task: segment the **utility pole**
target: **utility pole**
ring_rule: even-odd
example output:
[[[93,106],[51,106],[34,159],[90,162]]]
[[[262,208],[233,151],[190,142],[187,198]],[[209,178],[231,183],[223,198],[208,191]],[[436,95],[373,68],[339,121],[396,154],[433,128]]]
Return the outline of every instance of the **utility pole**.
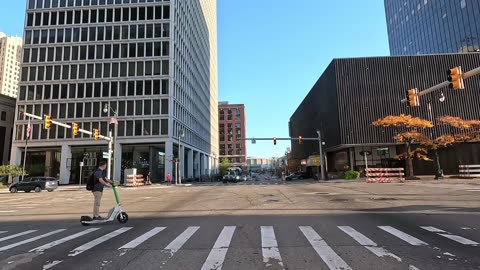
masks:
[[[320,130],[317,130],[319,146],[319,154],[320,160],[321,176],[321,180],[325,180],[325,167],[323,155],[322,143],[322,139]]]
[[[437,148],[434,148],[435,163],[437,171],[437,172],[434,179],[436,180],[443,179],[444,175],[443,176],[443,171],[441,168],[439,157],[438,150]],[[435,140],[436,136],[436,134],[434,120],[431,103],[431,100],[430,100],[426,103],[428,103],[428,111],[430,120],[434,126],[432,130],[431,135],[432,140]]]

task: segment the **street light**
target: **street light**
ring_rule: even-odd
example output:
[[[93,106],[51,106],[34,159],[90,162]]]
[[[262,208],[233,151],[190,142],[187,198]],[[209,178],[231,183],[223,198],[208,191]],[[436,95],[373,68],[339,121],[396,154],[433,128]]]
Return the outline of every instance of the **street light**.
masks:
[[[178,184],[181,184],[181,156],[180,158],[181,152],[181,137],[182,139],[185,135],[184,130],[182,129],[179,130],[178,143],[178,159],[177,163],[178,169]]]
[[[117,156],[116,149],[116,137],[118,129],[117,114],[117,112],[111,108],[108,103],[105,103],[103,110],[104,113],[109,113],[107,112],[112,111],[114,115],[114,121],[110,120],[109,119],[109,124],[114,124],[113,145],[114,162],[113,169],[114,167],[113,174],[113,180],[116,180],[115,167],[115,161]],[[109,160],[111,160],[111,157],[112,153],[109,153]],[[111,129],[110,131],[110,136],[111,134]],[[109,141],[112,143],[112,140]],[[111,168],[108,169],[111,170]]]
[[[319,146],[319,156],[320,160],[321,176],[321,180],[325,180],[325,166],[324,162],[322,146],[323,144],[320,130],[317,130]]]
[[[439,179],[443,179],[444,175],[441,166],[439,158],[438,149],[434,148],[434,152],[436,169],[437,171],[434,179],[439,180]],[[428,111],[430,120],[434,125],[434,119],[432,107],[431,103],[431,99],[427,101],[428,107]],[[436,140],[435,139],[437,136],[435,125],[434,126],[431,134],[432,140]],[[439,100],[440,102],[444,102],[445,101],[445,97],[442,91],[440,94]]]

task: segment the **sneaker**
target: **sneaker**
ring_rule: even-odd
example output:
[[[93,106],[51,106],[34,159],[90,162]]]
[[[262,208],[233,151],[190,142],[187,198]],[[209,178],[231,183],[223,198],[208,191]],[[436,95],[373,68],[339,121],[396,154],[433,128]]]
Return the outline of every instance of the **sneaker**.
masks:
[[[94,217],[93,220],[102,220],[105,219],[100,216],[96,217]]]

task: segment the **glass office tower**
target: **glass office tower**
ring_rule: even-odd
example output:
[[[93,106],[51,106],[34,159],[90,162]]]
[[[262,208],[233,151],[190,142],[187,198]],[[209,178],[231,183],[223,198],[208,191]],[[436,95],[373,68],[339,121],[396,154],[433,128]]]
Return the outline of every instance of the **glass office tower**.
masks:
[[[384,0],[385,7],[389,41],[391,55],[405,55],[446,53],[471,52],[480,52],[480,1],[476,0]]]

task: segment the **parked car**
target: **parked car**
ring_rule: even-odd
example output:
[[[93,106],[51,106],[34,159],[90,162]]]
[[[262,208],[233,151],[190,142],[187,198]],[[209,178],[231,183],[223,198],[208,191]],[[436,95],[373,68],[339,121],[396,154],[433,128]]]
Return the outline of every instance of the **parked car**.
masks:
[[[56,179],[52,177],[49,177],[41,176],[39,177],[28,177],[23,180],[20,182],[15,183],[10,186],[9,189],[11,193],[16,193],[17,191],[21,191],[30,192],[33,190],[36,192],[40,192],[43,190],[47,190],[51,192],[58,187],[58,183]]]
[[[291,174],[284,179],[288,181],[290,180],[294,180],[301,179],[299,180],[306,178],[306,176],[305,172],[295,172]]]

